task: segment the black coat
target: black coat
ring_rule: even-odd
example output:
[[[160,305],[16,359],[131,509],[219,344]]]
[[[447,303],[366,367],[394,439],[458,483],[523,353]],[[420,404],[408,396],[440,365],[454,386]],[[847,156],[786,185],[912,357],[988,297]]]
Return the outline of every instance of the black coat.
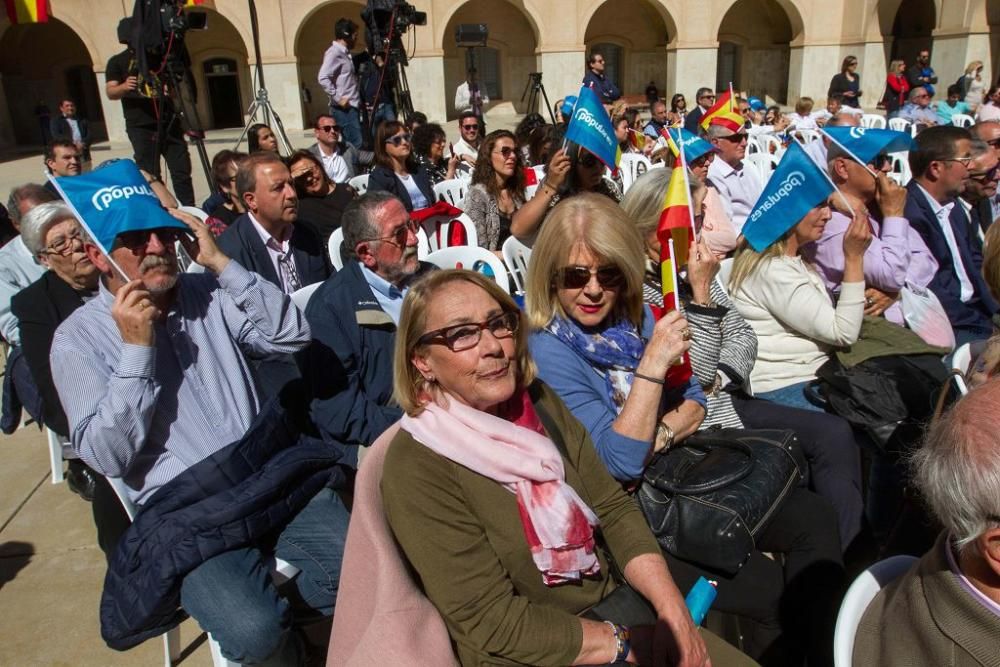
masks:
[[[407,212],[414,210],[413,204],[406,189],[391,169],[378,165],[369,174],[368,191],[384,191],[394,195],[401,200]],[[427,200],[429,206],[435,205],[437,199],[433,190],[428,172],[421,167],[412,176],[418,188]]]
[[[218,238],[218,246],[227,255],[248,270],[277,285],[281,283],[273,262],[257,230],[247,214],[243,214],[226,229]],[[296,222],[290,243],[297,273],[303,287],[315,283],[324,281],[334,271],[330,265],[327,250],[316,235],[306,226]]]
[[[73,140],[71,127],[67,120],[62,116],[57,116],[50,119],[50,131],[53,139],[72,141]],[[86,119],[77,117],[75,120],[77,121],[82,142],[86,147],[91,143],[89,131],[89,124]]]
[[[69,437],[68,421],[53,382],[49,362],[49,355],[56,328],[84,303],[78,292],[52,271],[47,271],[36,281],[14,296],[11,301],[11,311],[18,318],[23,352],[31,373],[42,399],[42,424],[62,436]]]

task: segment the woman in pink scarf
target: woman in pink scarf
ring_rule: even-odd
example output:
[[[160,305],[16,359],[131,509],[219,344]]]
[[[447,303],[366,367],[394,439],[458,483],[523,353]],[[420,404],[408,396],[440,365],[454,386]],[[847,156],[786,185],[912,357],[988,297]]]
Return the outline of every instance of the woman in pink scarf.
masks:
[[[428,598],[442,615],[462,665],[598,665],[627,662],[648,665],[710,665],[708,645],[716,664],[750,664],[746,658],[717,638],[697,631],[641,513],[606,472],[584,430],[549,388],[536,381],[516,303],[493,282],[476,272],[437,271],[413,286],[405,299],[397,335],[395,361],[395,396],[406,414],[386,453],[381,485],[386,520]],[[597,546],[598,532],[629,583],[651,604],[648,625],[625,626],[628,620],[582,618],[617,588],[605,549]],[[599,606],[590,617],[602,618]]]

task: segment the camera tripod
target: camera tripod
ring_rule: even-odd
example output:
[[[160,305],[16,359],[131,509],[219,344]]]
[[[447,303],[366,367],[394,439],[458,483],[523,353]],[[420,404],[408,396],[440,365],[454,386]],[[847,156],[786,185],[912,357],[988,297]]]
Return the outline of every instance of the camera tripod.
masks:
[[[248,120],[235,145],[234,150],[238,149],[240,145],[247,136],[250,128],[256,122],[258,112],[262,112],[263,121],[273,132],[279,144],[280,149],[284,155],[291,155],[292,147],[279,116],[270,102],[268,92],[265,85],[259,39],[259,28],[255,0],[248,0],[252,34],[256,62],[255,67],[255,74],[258,86],[256,94],[247,111]]]
[[[549,114],[553,125],[556,123],[554,114],[543,83],[542,82],[542,72],[533,72],[529,74],[529,79],[521,98],[522,103],[528,97],[527,109],[527,113],[535,113],[537,108],[539,93],[544,101],[545,107]]]

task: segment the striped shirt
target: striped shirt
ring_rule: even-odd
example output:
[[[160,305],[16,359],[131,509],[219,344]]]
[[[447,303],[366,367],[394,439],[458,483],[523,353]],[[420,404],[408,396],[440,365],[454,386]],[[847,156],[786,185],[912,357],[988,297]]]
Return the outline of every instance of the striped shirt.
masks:
[[[306,346],[312,337],[304,316],[276,286],[230,261],[219,277],[209,274],[182,274],[178,280],[175,299],[163,320],[156,322],[154,347],[125,344],[110,311],[114,297],[102,284],[99,295],[75,312],[57,328],[50,355],[53,379],[69,421],[72,448],[81,459],[104,475],[124,478],[133,501],[141,504],[160,487],[200,460],[244,436],[261,406],[247,359],[294,352]]]

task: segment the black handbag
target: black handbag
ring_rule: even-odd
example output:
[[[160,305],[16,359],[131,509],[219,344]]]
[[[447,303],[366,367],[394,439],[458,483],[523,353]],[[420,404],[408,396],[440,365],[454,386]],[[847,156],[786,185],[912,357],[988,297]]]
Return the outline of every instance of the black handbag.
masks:
[[[729,429],[713,428],[692,435],[682,443],[655,457],[646,468],[637,496],[644,515],[661,547],[680,559],[729,575],[737,573],[755,549],[755,541],[802,478],[796,438],[792,431],[759,429]]]

